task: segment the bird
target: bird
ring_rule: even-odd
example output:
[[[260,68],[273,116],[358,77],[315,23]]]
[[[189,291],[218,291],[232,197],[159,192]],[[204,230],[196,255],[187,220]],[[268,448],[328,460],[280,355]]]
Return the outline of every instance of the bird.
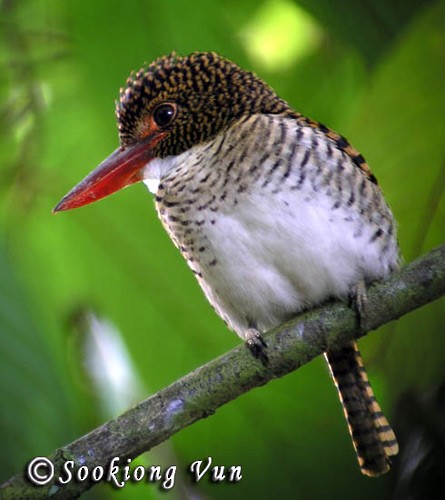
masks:
[[[360,320],[366,312],[366,287],[372,282],[383,279],[399,268],[400,258],[395,219],[366,160],[342,135],[296,111],[258,76],[215,52],[194,52],[184,57],[172,52],[130,74],[115,103],[120,146],[57,204],[53,211],[58,212],[83,206],[112,194],[129,185],[142,181],[154,195],[156,209],[163,226],[187,262],[209,302],[228,327],[239,335],[260,363],[268,364],[267,347],[262,334],[301,313],[331,299],[351,301]],[[390,470],[391,457],[398,453],[397,440],[373,393],[356,341],[352,341],[339,348],[327,349],[324,354],[337,389],[362,473],[368,476],[378,476]]]

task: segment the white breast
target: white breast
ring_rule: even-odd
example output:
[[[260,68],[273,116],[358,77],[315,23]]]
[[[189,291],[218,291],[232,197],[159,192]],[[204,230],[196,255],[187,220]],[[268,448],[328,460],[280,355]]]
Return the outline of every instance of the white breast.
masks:
[[[193,223],[186,228],[193,228],[193,249],[196,257],[189,264],[194,270],[207,297],[224,320],[242,337],[247,329],[252,326],[264,331],[276,326],[303,309],[320,303],[330,297],[346,297],[350,292],[351,286],[362,280],[370,281],[381,278],[397,265],[397,246],[394,235],[383,253],[381,241],[373,241],[379,217],[385,230],[390,212],[383,200],[377,200],[376,206],[388,211],[383,217],[372,207],[367,209],[376,211],[367,223],[358,206],[349,206],[345,203],[333,209],[332,191],[336,184],[325,186],[315,184],[317,166],[322,162],[324,168],[334,168],[343,152],[337,151],[328,155],[323,145],[319,147],[307,167],[307,174],[300,188],[295,189],[305,151],[313,144],[314,131],[307,126],[300,140],[299,149],[293,158],[291,173],[277,190],[270,186],[264,187],[264,178],[273,166],[273,158],[260,165],[263,174],[250,183],[246,191],[234,197],[227,196],[217,211],[207,208],[192,215],[205,222],[196,229]],[[154,178],[160,178],[165,185],[171,173],[191,165],[202,151],[188,151],[182,158],[158,160],[146,174],[152,184]],[[186,238],[182,224],[169,221],[169,211],[162,219],[179,247],[190,248],[190,229]],[[181,196],[166,189],[162,196],[169,195],[179,203],[192,193],[202,178],[192,178],[186,171],[187,189],[181,190]],[[219,178],[212,164],[213,189],[220,194],[224,176],[224,164]],[[341,174],[347,176],[357,168],[342,157],[346,163]],[[296,131],[295,120],[285,122],[290,135]],[[226,144],[232,144],[231,155],[238,155],[235,139],[231,142],[229,134]],[[206,246],[205,258],[195,251],[201,244]],[[200,197],[211,199],[216,197],[207,189]],[[287,167],[284,161],[275,175],[281,175]],[[275,132],[271,131],[266,139],[273,141]],[[346,183],[341,189],[355,190]],[[287,150],[283,150],[283,157],[290,157]],[[238,179],[240,170],[245,167],[237,165]]]
[[[261,332],[274,327],[303,309],[321,302],[329,297],[347,297],[352,284],[364,278],[375,279],[384,275],[384,270],[376,248],[366,243],[372,236],[371,232],[358,239],[353,237],[350,223],[343,220],[343,214],[339,213],[335,221],[331,220],[330,205],[322,198],[317,201],[306,202],[296,195],[291,198],[284,195],[268,202],[262,197],[252,196],[233,213],[217,215],[216,223],[207,230],[207,237],[219,265],[213,267],[202,265],[203,280],[211,283],[211,289],[205,291],[226,313],[226,319],[241,336],[251,321]]]

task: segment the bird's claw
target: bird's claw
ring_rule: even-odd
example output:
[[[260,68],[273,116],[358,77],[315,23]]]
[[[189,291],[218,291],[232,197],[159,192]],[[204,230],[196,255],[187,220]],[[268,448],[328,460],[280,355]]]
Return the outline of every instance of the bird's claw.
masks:
[[[363,326],[364,321],[366,317],[367,295],[366,286],[364,281],[360,281],[353,287],[351,295],[352,303],[357,315],[358,326],[360,327]]]
[[[265,366],[269,364],[269,358],[267,354],[267,345],[261,335],[259,331],[254,328],[251,328],[245,333],[246,345],[253,356],[260,361]]]

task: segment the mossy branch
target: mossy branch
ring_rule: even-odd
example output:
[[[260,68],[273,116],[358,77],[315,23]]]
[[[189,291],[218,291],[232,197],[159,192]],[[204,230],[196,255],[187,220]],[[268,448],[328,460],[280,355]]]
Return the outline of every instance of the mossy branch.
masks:
[[[356,314],[348,305],[341,302],[333,302],[301,315],[269,332],[264,337],[268,345],[269,366],[265,367],[251,356],[247,349],[242,345],[190,373],[116,418],[106,423],[74,442],[55,451],[49,458],[54,465],[55,479],[45,486],[37,487],[28,481],[25,472],[10,479],[0,487],[0,498],[76,498],[95,484],[88,481],[81,482],[73,481],[63,486],[56,481],[66,460],[73,460],[77,466],[86,465],[90,470],[99,465],[107,467],[113,457],[120,457],[120,464],[126,464],[126,458],[134,458],[157,445],[185,427],[214,413],[219,407],[251,389],[263,385],[300,367],[325,351],[327,347],[339,346],[434,300],[445,294],[445,244],[406,266],[384,282],[374,284],[368,290],[367,314],[358,331]]]

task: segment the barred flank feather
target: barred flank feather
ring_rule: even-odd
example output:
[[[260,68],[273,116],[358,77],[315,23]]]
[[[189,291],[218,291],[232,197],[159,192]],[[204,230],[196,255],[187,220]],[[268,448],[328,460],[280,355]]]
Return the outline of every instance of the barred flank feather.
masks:
[[[331,373],[337,387],[347,421],[349,429],[362,473],[369,476],[378,476],[387,472],[390,467],[389,457],[398,453],[398,444],[394,433],[376,401],[365,370],[356,341],[352,342],[338,350],[325,353],[326,358],[330,367]]]

